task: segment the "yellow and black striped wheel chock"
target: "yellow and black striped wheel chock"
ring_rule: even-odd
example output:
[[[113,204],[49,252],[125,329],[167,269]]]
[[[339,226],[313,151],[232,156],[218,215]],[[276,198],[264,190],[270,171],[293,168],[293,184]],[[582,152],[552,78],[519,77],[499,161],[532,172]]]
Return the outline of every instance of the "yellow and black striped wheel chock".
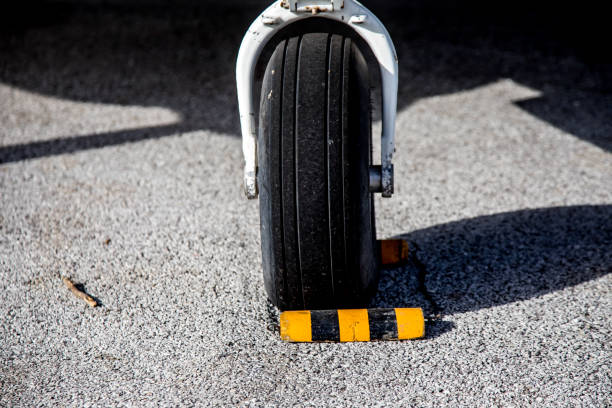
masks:
[[[346,342],[388,340],[403,340],[420,338],[424,336],[424,319],[422,309],[418,308],[391,308],[387,309],[356,309],[285,311],[280,314],[280,330],[282,340],[293,342]],[[379,240],[381,267],[392,267],[406,264],[409,260],[409,250],[408,243],[402,239]]]
[[[403,340],[420,338],[424,336],[424,320],[422,308],[390,308],[388,309],[356,309],[288,311],[282,312],[280,316],[280,327],[281,339],[290,342],[346,342],[388,340]]]

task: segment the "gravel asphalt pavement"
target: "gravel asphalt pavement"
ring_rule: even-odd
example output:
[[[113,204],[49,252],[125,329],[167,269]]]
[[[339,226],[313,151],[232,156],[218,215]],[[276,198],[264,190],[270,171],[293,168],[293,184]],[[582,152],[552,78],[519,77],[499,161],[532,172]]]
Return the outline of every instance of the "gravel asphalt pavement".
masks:
[[[417,341],[346,344],[285,344],[278,339],[276,311],[267,304],[262,282],[258,204],[244,198],[241,188],[242,161],[233,66],[241,36],[258,9],[76,5],[62,3],[39,11],[33,19],[14,18],[0,33],[0,406],[289,406],[589,406],[612,407],[612,95],[608,68],[552,27],[533,19],[457,8],[443,1],[436,10],[425,1],[380,10],[394,38],[400,59],[400,85],[397,130],[396,193],[391,200],[377,200],[378,237],[406,237],[422,264],[384,271],[372,307],[420,306],[427,312],[426,338]],[[60,276],[69,276],[101,303],[92,309],[65,289]]]

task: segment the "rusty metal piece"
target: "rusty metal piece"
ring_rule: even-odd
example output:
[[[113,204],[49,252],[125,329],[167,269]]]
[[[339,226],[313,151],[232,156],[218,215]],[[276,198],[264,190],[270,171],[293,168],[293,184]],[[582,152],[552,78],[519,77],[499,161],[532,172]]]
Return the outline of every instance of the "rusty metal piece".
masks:
[[[314,15],[316,15],[320,12],[324,12],[327,11],[327,10],[317,6],[306,6],[305,9],[307,11],[312,11],[310,12]]]
[[[409,260],[410,250],[407,242],[402,239],[379,240],[380,247],[381,261],[382,266],[398,266],[406,264]]]
[[[383,157],[383,163],[384,163],[381,167],[382,171],[381,180],[382,193],[382,197],[388,198],[392,196],[394,192],[394,168],[391,162],[391,156],[392,152],[388,150],[386,152],[383,148],[384,154],[389,155]]]

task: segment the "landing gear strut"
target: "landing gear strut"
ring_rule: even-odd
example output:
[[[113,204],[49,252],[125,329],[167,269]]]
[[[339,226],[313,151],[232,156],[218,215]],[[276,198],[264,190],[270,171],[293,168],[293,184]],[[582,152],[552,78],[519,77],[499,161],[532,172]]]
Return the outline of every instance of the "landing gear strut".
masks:
[[[260,15],[248,30],[240,49],[237,66],[237,80],[245,165],[245,191],[248,198],[259,197],[264,280],[269,299],[282,310],[335,308],[364,306],[376,288],[380,259],[380,248],[376,240],[373,193],[389,197],[393,194],[393,170],[392,161],[397,93],[397,59],[390,37],[381,22],[368,10],[355,0],[284,0],[276,2]],[[373,164],[372,155],[370,79],[372,66],[364,55],[372,55],[380,72],[382,107],[381,161],[379,167]],[[258,111],[254,99],[255,68],[259,62],[265,66]],[[268,61],[259,61],[267,48],[272,52]]]

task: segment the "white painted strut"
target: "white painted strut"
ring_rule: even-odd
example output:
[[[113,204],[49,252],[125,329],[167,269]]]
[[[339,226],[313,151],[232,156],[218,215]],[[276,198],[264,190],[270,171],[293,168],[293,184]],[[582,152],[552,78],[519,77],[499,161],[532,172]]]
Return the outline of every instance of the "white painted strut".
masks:
[[[257,197],[257,154],[256,103],[253,99],[254,73],[256,64],[266,44],[276,32],[294,22],[314,16],[331,19],[349,25],[370,47],[380,66],[382,84],[382,117],[380,190],[385,198],[393,194],[393,172],[392,157],[394,150],[394,139],[397,102],[398,74],[398,62],[394,46],[387,30],[376,16],[356,0],[280,0],[273,3],[253,22],[243,40],[238,54],[236,74],[238,98],[241,126],[243,151],[245,162],[244,174],[245,190],[247,197],[251,199]]]

